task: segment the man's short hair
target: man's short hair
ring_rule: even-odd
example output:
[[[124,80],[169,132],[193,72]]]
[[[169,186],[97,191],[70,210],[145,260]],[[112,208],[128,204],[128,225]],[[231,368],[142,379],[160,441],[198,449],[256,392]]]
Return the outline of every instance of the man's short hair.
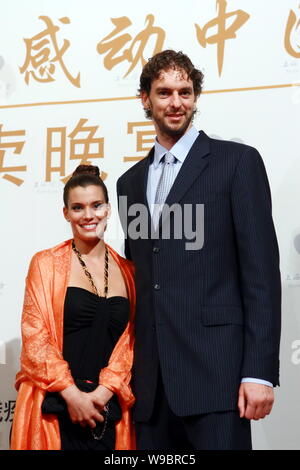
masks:
[[[166,50],[157,54],[150,58],[143,68],[140,78],[140,85],[138,91],[138,96],[141,97],[141,92],[146,92],[148,96],[150,93],[152,82],[159,77],[162,70],[167,70],[172,69],[186,72],[188,79],[192,79],[194,92],[197,98],[201,94],[204,76],[202,72],[195,68],[189,57],[181,52],[182,51],[177,52],[173,50]]]

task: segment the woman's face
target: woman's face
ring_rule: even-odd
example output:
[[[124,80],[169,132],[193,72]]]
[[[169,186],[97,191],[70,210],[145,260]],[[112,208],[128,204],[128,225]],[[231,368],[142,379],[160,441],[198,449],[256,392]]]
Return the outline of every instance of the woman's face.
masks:
[[[98,239],[102,239],[105,231],[107,221],[110,211],[110,205],[105,200],[103,189],[101,187],[94,185],[90,185],[85,187],[78,186],[69,190],[68,206],[63,209],[66,220],[70,222],[72,229],[74,238],[78,238],[86,242]]]

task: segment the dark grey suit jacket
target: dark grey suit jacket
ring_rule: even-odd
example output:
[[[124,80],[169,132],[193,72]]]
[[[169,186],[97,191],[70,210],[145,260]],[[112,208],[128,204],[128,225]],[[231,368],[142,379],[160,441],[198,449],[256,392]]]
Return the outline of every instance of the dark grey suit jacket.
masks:
[[[268,380],[275,385],[279,383],[279,351],[281,304],[281,289],[278,247],[272,219],[270,190],[263,162],[256,149],[242,144],[211,139],[201,131],[183,164],[165,203],[191,204],[196,218],[196,204],[204,203],[204,246],[198,250],[186,251],[187,238],[175,239],[171,229],[171,239],[126,239],[126,254],[136,265],[137,302],[135,354],[132,385],[136,398],[134,417],[137,421],[146,421],[151,415],[156,387],[158,366],[160,367],[167,398],[174,413],[181,416],[236,409],[239,385],[242,377],[254,377]],[[132,167],[117,181],[118,196],[127,196],[127,205],[142,203],[147,206],[146,192],[149,164],[153,155],[153,148],[149,156]],[[124,230],[134,218],[121,212]]]

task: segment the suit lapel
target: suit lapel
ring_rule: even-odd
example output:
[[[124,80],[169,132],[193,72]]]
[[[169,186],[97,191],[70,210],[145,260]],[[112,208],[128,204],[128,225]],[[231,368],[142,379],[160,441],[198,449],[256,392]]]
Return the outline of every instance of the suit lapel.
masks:
[[[189,152],[177,176],[165,202],[166,204],[171,205],[180,201],[184,195],[207,166],[209,162],[208,156],[210,151],[209,137],[202,131],[201,131]]]
[[[209,159],[207,158],[210,153],[210,147],[209,138],[202,130],[189,152],[177,176],[165,202],[169,207],[176,203],[180,202],[180,201],[195,181],[209,164]],[[160,219],[159,226],[162,224],[168,215],[167,212],[164,217],[163,213]]]

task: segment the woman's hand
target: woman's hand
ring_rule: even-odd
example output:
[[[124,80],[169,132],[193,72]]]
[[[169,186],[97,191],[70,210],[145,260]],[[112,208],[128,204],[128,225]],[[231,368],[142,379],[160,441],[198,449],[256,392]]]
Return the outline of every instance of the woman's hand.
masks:
[[[97,408],[101,410],[105,409],[105,407],[107,403],[111,398],[113,396],[113,392],[112,392],[104,386],[103,385],[99,385],[94,391],[89,393],[90,396],[96,408]]]
[[[104,394],[94,394],[99,387],[93,392],[88,393],[80,391],[76,385],[72,385],[60,392],[60,394],[66,402],[71,421],[74,423],[79,423],[83,428],[87,425],[92,428],[96,428],[96,422],[103,422],[104,418],[101,412],[103,410],[106,403]]]

